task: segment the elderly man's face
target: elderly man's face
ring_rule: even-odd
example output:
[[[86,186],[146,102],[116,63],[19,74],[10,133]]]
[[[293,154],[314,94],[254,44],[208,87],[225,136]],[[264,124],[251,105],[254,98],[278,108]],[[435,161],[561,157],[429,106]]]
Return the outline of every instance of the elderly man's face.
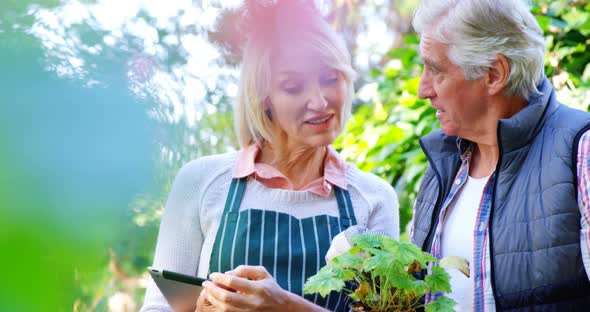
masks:
[[[437,42],[426,32],[422,37],[420,47],[420,54],[424,64],[424,70],[420,80],[418,96],[423,99],[430,99],[432,107],[437,110],[436,116],[440,122],[442,131],[448,136],[458,136],[472,140],[480,132],[481,120],[487,110],[484,99],[486,92],[484,87],[483,78],[475,80],[466,80],[462,69],[451,62],[447,56],[448,45]]]

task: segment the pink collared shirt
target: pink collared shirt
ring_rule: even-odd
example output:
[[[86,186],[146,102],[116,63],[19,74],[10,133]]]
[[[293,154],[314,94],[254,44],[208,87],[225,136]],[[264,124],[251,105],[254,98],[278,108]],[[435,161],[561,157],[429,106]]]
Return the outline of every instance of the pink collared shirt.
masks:
[[[270,188],[277,188],[289,190],[294,190],[293,184],[276,168],[267,164],[254,162],[260,150],[260,146],[254,144],[240,150],[235,167],[233,169],[233,178],[252,177],[264,185]],[[327,198],[330,194],[334,185],[347,190],[346,173],[348,165],[333,148],[328,146],[326,156],[324,162],[324,172],[323,176],[309,183],[297,191],[308,191]]]

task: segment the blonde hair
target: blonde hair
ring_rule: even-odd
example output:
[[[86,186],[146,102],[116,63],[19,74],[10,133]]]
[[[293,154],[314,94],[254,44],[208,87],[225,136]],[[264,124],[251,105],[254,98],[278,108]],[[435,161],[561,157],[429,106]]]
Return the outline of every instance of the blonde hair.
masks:
[[[352,68],[350,55],[343,40],[319,14],[310,16],[303,21],[290,18],[286,11],[284,16],[276,16],[275,19],[279,22],[274,23],[272,32],[258,35],[251,36],[246,42],[243,51],[237,104],[234,111],[235,129],[239,143],[242,148],[256,143],[273,142],[275,135],[272,122],[266,112],[264,102],[271,92],[271,60],[284,42],[284,38],[296,37],[305,39],[303,43],[319,55],[321,62],[330,67],[339,71],[344,77],[348,90],[343,107],[342,130],[351,113],[351,105],[354,92],[353,82],[355,78],[355,72]]]

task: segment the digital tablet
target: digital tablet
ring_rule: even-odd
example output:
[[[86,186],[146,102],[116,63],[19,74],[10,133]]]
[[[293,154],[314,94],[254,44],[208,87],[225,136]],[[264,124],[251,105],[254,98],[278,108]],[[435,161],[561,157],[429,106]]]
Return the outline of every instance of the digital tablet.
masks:
[[[148,270],[154,281],[164,296],[174,312],[193,312],[196,308],[196,302],[202,289],[202,284],[206,279],[160,269],[149,267]]]

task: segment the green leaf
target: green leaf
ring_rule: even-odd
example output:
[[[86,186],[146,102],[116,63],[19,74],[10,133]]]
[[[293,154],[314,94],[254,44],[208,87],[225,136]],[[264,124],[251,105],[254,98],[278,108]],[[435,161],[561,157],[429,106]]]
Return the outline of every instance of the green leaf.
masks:
[[[347,252],[337,257],[335,257],[333,261],[336,261],[339,267],[346,268],[360,268],[362,265],[366,257],[363,253],[358,253],[354,255],[351,254]]]
[[[564,14],[564,10],[566,9],[567,5],[566,1],[562,0],[558,0],[560,1],[548,1],[549,7],[549,9],[548,14],[552,16],[557,17],[563,14]]]
[[[411,34],[404,37],[404,43],[408,45],[418,45],[419,43],[419,38],[415,34]]]
[[[580,31],[582,35],[587,36],[590,34],[590,17],[586,22],[579,26],[578,25],[578,30]]]
[[[586,48],[587,47],[583,44],[578,44],[575,46],[567,46],[557,49],[557,54],[560,61],[566,57],[571,55],[575,53],[584,52]]]
[[[360,235],[352,237],[351,239],[354,244],[358,246],[363,250],[366,250],[370,248],[382,248],[383,246],[383,241],[385,236],[381,235],[369,234],[362,234],[364,235]]]
[[[390,266],[395,259],[392,255],[386,252],[379,250],[373,250],[373,256],[369,258],[363,263],[362,268],[362,272],[369,272],[373,271],[376,275],[386,275],[382,272]]]
[[[339,267],[334,269],[335,278],[336,277],[340,279],[340,280],[347,281],[352,281],[358,273],[359,271],[355,269],[352,269],[342,268]]]
[[[349,249],[348,252],[353,255],[358,254],[356,253],[362,252],[362,249],[357,245],[355,245]]]
[[[413,284],[413,290],[416,296],[417,297],[421,297],[427,293],[429,289],[429,287],[427,283],[423,280],[416,280],[412,282]]]
[[[379,69],[373,68],[370,71],[370,75],[372,78],[376,78],[380,76],[381,75],[381,71]]]
[[[384,240],[382,246],[383,250],[392,254],[396,254],[399,250],[399,244],[401,243],[393,239],[387,239],[389,240]],[[397,157],[399,157],[399,155],[394,155]]]
[[[567,23],[569,27],[573,28],[577,28],[582,25],[587,21],[590,16],[590,13],[578,10],[577,8],[573,8],[567,13],[563,15],[562,16],[563,20]]]
[[[415,286],[415,285],[412,280],[406,277],[394,275],[388,279],[388,282],[396,288],[404,290],[413,290]]]
[[[550,18],[546,16],[539,15],[534,17],[536,18],[536,19],[544,33],[548,32],[548,27],[550,24],[551,19]]]
[[[426,252],[423,252],[423,258],[425,262],[434,262],[438,261],[438,259],[430,254]]]
[[[344,281],[336,276],[335,272],[328,270],[323,270],[327,267],[323,267],[316,275],[309,277],[304,286],[304,294],[310,294],[319,293],[322,297],[326,297],[330,292],[335,291],[340,291],[345,285]]]
[[[413,243],[403,242],[392,244],[388,242],[385,249],[395,255],[398,261],[403,265],[407,265],[411,264],[414,260],[418,260],[423,267],[425,266],[425,259],[424,254],[420,248]]]
[[[405,84],[403,85],[402,89],[409,92],[410,94],[417,95],[419,86],[420,78],[418,75],[417,77],[407,80]]]
[[[417,50],[413,48],[397,48],[389,51],[387,54],[391,59],[399,59],[402,63],[404,67],[407,67],[412,65],[414,59],[417,55]]]
[[[455,307],[456,303],[454,300],[444,296],[440,296],[436,301],[429,303],[426,307],[426,312],[454,312],[454,305]]]
[[[586,65],[582,76],[582,81],[586,82],[590,81],[590,63]]]
[[[449,282],[450,276],[443,268],[436,266],[432,266],[432,273],[426,276],[425,280],[428,285],[433,293],[440,292],[448,293],[451,292],[451,287]]]

